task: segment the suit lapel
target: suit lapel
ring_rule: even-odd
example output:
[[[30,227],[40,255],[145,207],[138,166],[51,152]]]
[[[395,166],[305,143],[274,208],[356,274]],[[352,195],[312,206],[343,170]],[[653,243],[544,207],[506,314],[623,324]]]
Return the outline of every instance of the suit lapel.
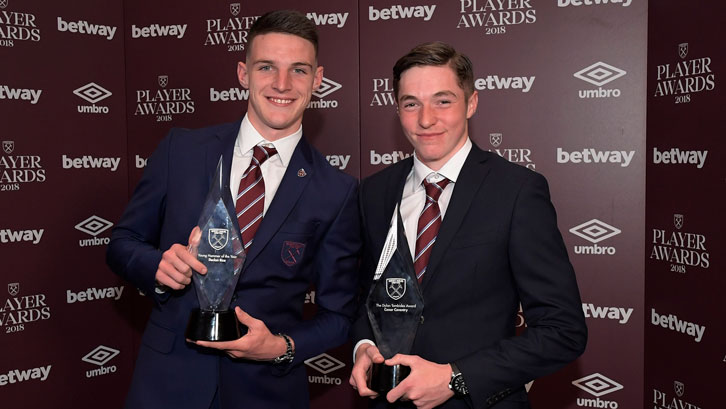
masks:
[[[487,157],[485,153],[474,144],[462,168],[454,188],[453,194],[435,242],[422,283],[423,290],[427,288],[429,282],[437,276],[438,268],[442,258],[459,229],[468,211],[477,192],[490,171],[490,167],[486,163]]]
[[[255,235],[253,243],[248,252],[245,266],[249,266],[273,237],[296,204],[298,199],[313,176],[315,171],[312,156],[311,148],[303,136],[294,151],[278,189]],[[305,176],[297,176],[300,169],[304,170]]]

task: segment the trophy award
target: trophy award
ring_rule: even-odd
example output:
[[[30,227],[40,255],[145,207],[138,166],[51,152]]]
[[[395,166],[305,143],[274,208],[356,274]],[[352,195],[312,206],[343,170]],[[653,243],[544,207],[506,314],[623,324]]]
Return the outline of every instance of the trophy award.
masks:
[[[245,260],[245,254],[240,234],[233,220],[234,208],[229,187],[224,185],[222,174],[222,157],[220,157],[215,174],[198,222],[201,234],[198,244],[190,245],[189,249],[207,269],[207,273],[203,275],[195,271],[192,276],[200,307],[192,310],[186,330],[186,337],[191,340],[220,341],[234,340],[240,338],[243,334],[234,311],[229,308],[242,266]]]
[[[403,228],[400,215],[397,206],[394,213],[396,216],[388,233],[376,270],[373,283],[366,302],[367,311],[378,349],[386,360],[398,353],[410,354],[415,336],[423,311],[423,299],[414,270]],[[404,365],[390,366],[383,364],[373,364],[369,378],[369,388],[382,396],[395,387],[410,373],[410,368]]]

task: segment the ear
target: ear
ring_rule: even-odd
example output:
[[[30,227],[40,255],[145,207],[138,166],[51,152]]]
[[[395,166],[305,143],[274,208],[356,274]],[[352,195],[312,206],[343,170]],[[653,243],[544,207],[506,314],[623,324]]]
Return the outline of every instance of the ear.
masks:
[[[322,82],[323,78],[324,67],[322,66],[318,66],[315,71],[314,78],[313,86],[313,90],[316,91],[320,86]]]
[[[248,71],[245,63],[243,62],[238,62],[237,70],[237,74],[239,82],[242,87],[246,89],[249,89],[249,82]]]
[[[467,119],[469,119],[473,116],[477,109],[478,105],[478,91],[474,90],[472,94],[469,98],[467,102],[467,116],[466,114]]]

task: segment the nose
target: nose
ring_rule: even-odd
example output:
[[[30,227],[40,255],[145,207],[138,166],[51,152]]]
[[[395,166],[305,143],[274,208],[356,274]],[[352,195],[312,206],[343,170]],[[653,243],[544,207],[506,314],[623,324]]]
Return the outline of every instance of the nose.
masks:
[[[428,128],[436,123],[436,117],[435,113],[432,108],[432,107],[427,104],[423,104],[419,113],[419,125],[423,128]]]
[[[291,86],[291,81],[290,74],[284,70],[280,70],[277,74],[272,85],[275,90],[282,92],[290,90]]]

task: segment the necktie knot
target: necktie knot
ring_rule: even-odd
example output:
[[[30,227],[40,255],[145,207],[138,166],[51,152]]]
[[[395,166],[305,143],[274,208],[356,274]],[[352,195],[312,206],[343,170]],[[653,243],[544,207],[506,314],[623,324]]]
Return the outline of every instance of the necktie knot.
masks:
[[[273,147],[267,147],[260,145],[256,145],[253,149],[253,157],[259,166],[269,158],[277,154],[277,150]]]
[[[449,178],[445,178],[436,183],[430,182],[425,179],[423,181],[424,186],[426,191],[427,199],[432,201],[437,202],[441,194],[445,188],[450,182]]]

